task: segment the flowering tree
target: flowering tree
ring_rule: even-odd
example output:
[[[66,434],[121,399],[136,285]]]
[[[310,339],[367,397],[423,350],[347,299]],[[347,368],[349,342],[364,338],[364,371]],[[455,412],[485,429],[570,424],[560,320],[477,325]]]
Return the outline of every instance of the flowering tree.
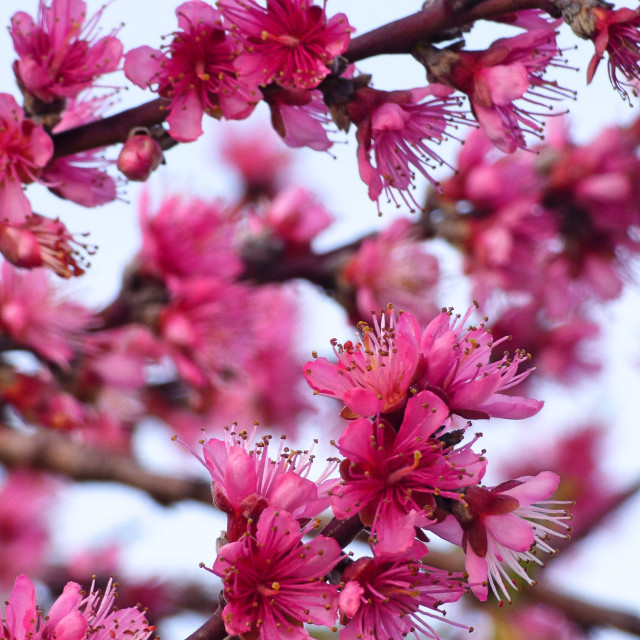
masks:
[[[622,101],[633,101],[640,72],[640,12],[596,0],[430,0],[410,14],[364,32],[351,15],[299,0],[191,0],[162,15],[165,32],[133,46],[123,44],[136,25],[112,27],[119,0],[92,13],[83,0],[41,0],[12,14],[9,28],[15,83],[0,94],[0,326],[2,332],[0,460],[6,469],[0,497],[0,583],[7,594],[1,630],[4,640],[151,637],[159,625],[187,609],[201,611],[204,622],[184,633],[194,640],[336,637],[345,640],[460,637],[476,626],[481,637],[579,639],[609,625],[640,636],[640,617],[579,599],[547,584],[541,570],[558,549],[573,550],[640,489],[639,481],[615,487],[601,463],[608,431],[586,416],[569,432],[522,447],[523,428],[535,433],[558,392],[578,397],[577,384],[599,384],[606,362],[595,355],[604,304],[620,298],[631,281],[640,241],[640,124],[609,126],[584,145],[571,138],[564,103],[577,95],[552,73],[577,62],[566,59],[574,37],[594,43],[585,82],[604,70]],[[204,502],[225,519],[224,530],[207,531],[215,551],[201,563],[212,592],[196,584],[131,576],[115,542],[58,553],[50,510],[72,481],[115,482],[142,490],[164,507],[188,500]],[[94,309],[68,288],[86,278],[101,238],[70,227],[64,208],[108,208],[134,191],[126,182],[148,182],[134,205],[142,239],[113,298]],[[329,153],[351,129],[356,139],[339,160],[356,165],[368,203],[356,216],[383,216],[379,230],[323,251],[316,238],[335,223],[326,203],[303,182],[294,184],[293,147]],[[166,188],[174,160],[208,139],[212,123],[225,132],[214,136],[239,188],[225,200]],[[331,348],[308,359],[300,356],[303,328],[325,297],[358,329],[342,338],[321,337]],[[207,482],[165,471],[170,456],[150,472],[143,462],[144,436],[170,429],[185,468],[205,467]],[[427,74],[422,86],[383,89],[360,65],[384,53]],[[502,462],[481,444],[482,434],[515,422],[503,432],[511,453]],[[155,95],[123,111],[119,90],[129,86]],[[314,410],[322,410],[322,431],[305,444]],[[52,211],[34,206],[40,189],[58,199]],[[461,285],[470,298],[458,313],[450,305]],[[50,601],[46,615],[36,606],[36,585]],[[112,572],[124,573],[116,609]],[[477,34],[486,40],[474,50],[464,40]],[[464,603],[446,619],[444,605]]]

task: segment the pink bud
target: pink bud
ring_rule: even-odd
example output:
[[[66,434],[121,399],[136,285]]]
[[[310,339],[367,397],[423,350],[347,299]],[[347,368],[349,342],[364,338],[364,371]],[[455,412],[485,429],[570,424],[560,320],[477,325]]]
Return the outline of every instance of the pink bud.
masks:
[[[129,180],[136,181],[144,181],[148,179],[151,174],[159,165],[163,159],[163,153],[161,148],[157,141],[147,135],[139,134],[131,137],[125,141],[117,161],[117,167]]]
[[[36,237],[29,229],[5,225],[0,225],[0,251],[6,260],[19,267],[30,268],[42,266],[43,263],[40,246]]]

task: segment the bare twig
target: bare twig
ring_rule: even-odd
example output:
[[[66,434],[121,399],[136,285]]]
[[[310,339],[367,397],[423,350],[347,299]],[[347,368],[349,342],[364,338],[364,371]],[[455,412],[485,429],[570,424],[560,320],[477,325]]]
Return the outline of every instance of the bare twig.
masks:
[[[33,435],[26,435],[4,427],[0,432],[0,462],[9,467],[24,467],[61,474],[75,481],[109,481],[118,482],[144,491],[159,503],[165,505],[188,499],[212,504],[210,484],[200,481],[170,477],[148,472],[142,469],[132,457],[104,449],[77,443],[62,435],[52,432],[39,432]]]

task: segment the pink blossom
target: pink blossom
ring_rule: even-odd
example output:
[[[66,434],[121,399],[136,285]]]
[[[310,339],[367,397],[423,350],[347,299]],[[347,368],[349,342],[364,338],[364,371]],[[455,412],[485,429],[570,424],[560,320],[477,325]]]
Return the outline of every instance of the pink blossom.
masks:
[[[79,305],[58,300],[46,274],[42,271],[20,272],[6,262],[2,266],[0,288],[0,327],[15,341],[22,346],[32,349],[38,354],[64,368],[68,368],[70,361],[79,347],[81,338],[86,330],[96,323],[89,310]]]
[[[85,258],[82,252],[92,255],[95,248],[77,240],[59,219],[54,220],[35,213],[27,216],[23,222],[12,224],[0,224],[0,251],[7,260],[17,266],[28,268],[47,267],[61,277],[66,278],[82,275],[90,264]]]
[[[339,13],[327,20],[324,6],[309,4],[303,0],[268,0],[265,8],[253,0],[220,0],[219,5],[224,17],[232,26],[232,36],[238,43],[240,52],[236,64],[242,76],[252,83],[264,85],[274,82],[283,87],[309,89],[316,87],[330,72],[329,67],[335,57],[343,53],[348,46],[352,29],[345,14]]]
[[[252,638],[260,640],[286,639],[291,640],[304,640],[310,636],[302,624],[308,623],[332,626],[336,620],[338,599],[337,588],[325,582],[324,577],[339,562],[341,551],[336,540],[319,535],[307,543],[303,543],[300,525],[289,513],[268,506],[259,517],[256,536],[248,536],[222,547],[211,571],[223,580],[226,605],[222,614],[227,633],[240,636],[243,640]]]
[[[62,431],[71,431],[83,428],[87,420],[87,414],[86,407],[75,396],[63,391],[48,369],[32,375],[6,371],[0,381],[0,393],[3,402],[9,405],[18,412],[24,421],[31,424]]]
[[[248,201],[259,200],[262,195],[272,198],[276,195],[285,181],[285,176],[290,169],[292,161],[290,153],[283,147],[281,142],[276,135],[265,127],[254,127],[246,131],[237,132],[238,126],[228,126],[223,132],[221,160],[239,174],[244,184],[245,199]]]
[[[87,595],[79,584],[72,582],[67,583],[62,593],[55,601],[45,616],[36,607],[34,585],[26,575],[22,574],[17,577],[11,596],[6,603],[5,621],[0,630],[1,640],[21,640],[28,638],[35,640],[44,640],[57,637],[66,640],[80,640],[89,637],[99,640],[147,640],[156,628],[149,626],[142,612],[136,607],[114,610],[115,587],[110,579],[103,596],[93,585]]]
[[[303,368],[307,382],[316,393],[340,399],[346,405],[340,414],[348,419],[363,416],[372,416],[379,412],[385,414],[401,409],[407,401],[409,389],[422,372],[422,360],[419,347],[420,329],[418,322],[411,314],[400,314],[397,319],[392,308],[381,314],[380,324],[375,315],[373,328],[363,322],[359,324],[362,339],[355,342],[348,341],[343,345],[332,339],[333,350],[338,362],[332,363],[314,353],[315,360],[306,363]]]
[[[31,206],[21,186],[39,180],[42,169],[50,159],[53,153],[53,142],[43,127],[24,117],[24,113],[12,96],[4,93],[0,93],[0,220],[22,222],[31,212]]]
[[[571,91],[558,87],[557,83],[545,79],[543,75],[547,67],[558,63],[557,56],[559,52],[553,30],[543,28],[528,31],[514,37],[498,39],[485,51],[461,51],[457,52],[441,51],[434,48],[428,51],[423,59],[433,79],[451,86],[468,95],[476,118],[487,136],[497,148],[506,153],[512,153],[518,148],[526,148],[524,134],[529,133],[539,137],[542,130],[541,114],[515,101],[521,100],[534,105],[535,110],[546,106],[542,100],[555,101],[561,97],[574,96]]]
[[[428,171],[446,163],[431,146],[448,139],[447,130],[457,122],[465,122],[465,117],[456,109],[460,104],[459,99],[451,96],[453,89],[440,84],[432,84],[424,88],[403,91],[385,92],[366,87],[355,91],[355,99],[348,104],[347,109],[350,118],[357,125],[358,162],[361,179],[367,184],[370,199],[377,202],[383,190],[389,200],[400,206],[396,193],[404,204],[413,210],[413,206],[423,208],[410,191],[414,188],[415,171],[419,172],[433,184],[437,183]]]
[[[241,285],[202,276],[184,280],[172,277],[169,282],[170,300],[159,314],[157,330],[180,374],[188,383],[197,387],[204,387],[229,374],[229,364],[233,362],[232,371],[242,370],[243,364],[251,352],[252,338],[238,320],[245,315],[249,301],[249,291]]]
[[[426,526],[433,516],[436,505],[434,495],[456,499],[460,498],[455,490],[478,483],[484,474],[486,459],[472,452],[469,444],[457,450],[437,438],[435,434],[443,427],[447,428],[449,409],[436,395],[424,390],[411,398],[406,405],[402,422],[397,432],[385,419],[372,423],[369,419],[361,418],[350,422],[337,443],[341,455],[346,458],[341,465],[342,484],[332,492],[331,506],[337,518],[343,519],[359,513],[363,523],[371,528],[371,537],[377,555],[395,556],[406,552],[413,544],[416,527]]]
[[[143,245],[138,259],[142,273],[163,278],[170,276],[185,278],[212,276],[227,281],[235,279],[242,270],[242,263],[234,250],[235,220],[232,214],[225,210],[221,203],[174,195],[164,196],[154,209],[149,191],[143,191],[139,205],[139,213],[143,239]]]
[[[430,322],[420,336],[420,326],[414,316],[404,312],[396,322],[392,309],[384,313],[381,324],[373,329],[361,322],[363,341],[355,344],[348,342],[343,346],[333,341],[337,364],[333,364],[323,357],[305,365],[305,378],[316,393],[341,399],[346,406],[341,415],[348,418],[390,413],[402,408],[411,394],[424,389],[436,394],[446,402],[450,412],[469,419],[496,417],[520,419],[534,415],[544,406],[542,401],[500,393],[516,385],[529,375],[530,370],[518,373],[519,365],[528,359],[527,354],[518,351],[512,359],[506,354],[499,360],[491,362],[492,349],[504,340],[495,341],[484,326],[462,328],[475,308],[471,307],[463,318],[452,315],[451,309],[445,310]]]
[[[340,277],[356,291],[356,304],[359,317],[367,317],[372,310],[381,308],[390,303],[395,307],[414,314],[419,321],[424,322],[433,317],[438,311],[434,301],[440,274],[437,258],[427,252],[423,243],[418,241],[417,228],[407,219],[403,218],[395,221],[386,229],[370,239],[365,239],[358,250],[341,271]]]
[[[315,457],[311,451],[292,450],[287,447],[285,438],[281,437],[279,447],[273,458],[269,457],[271,436],[264,436],[254,444],[256,429],[238,432],[225,427],[224,440],[212,438],[202,444],[202,456],[195,454],[212,476],[213,503],[228,516],[227,536],[231,543],[241,538],[247,530],[251,519],[254,525],[260,514],[268,507],[285,510],[296,520],[307,520],[318,515],[329,506],[330,498],[328,492],[337,481],[328,479],[338,465],[332,461],[317,480],[313,481],[308,477]]]
[[[482,602],[488,598],[488,585],[500,601],[503,594],[507,601],[512,601],[506,588],[514,583],[507,568],[531,586],[536,581],[529,577],[520,561],[533,562],[544,567],[543,562],[534,554],[536,550],[552,554],[556,552],[548,543],[549,536],[568,537],[547,525],[549,524],[570,530],[565,521],[571,519],[566,510],[548,508],[559,503],[548,500],[558,486],[559,477],[552,472],[544,471],[534,477],[527,476],[505,482],[490,489],[473,486],[465,488],[464,501],[453,505],[453,514],[438,524],[429,525],[429,529],[441,537],[462,547],[466,553],[465,565],[471,590]]]
[[[42,176],[51,192],[61,198],[66,199],[86,207],[96,207],[115,200],[118,196],[118,182],[105,171],[115,162],[104,157],[104,148],[96,148],[51,160],[44,169]],[[83,96],[80,99],[69,100],[61,120],[53,129],[53,133],[59,133],[102,118],[110,105],[108,96],[95,97]]]
[[[531,370],[517,373],[520,364],[528,360],[527,354],[519,351],[511,358],[506,353],[501,359],[491,362],[492,350],[506,339],[494,341],[490,332],[484,329],[484,324],[462,328],[475,308],[471,307],[463,317],[453,316],[451,310],[445,310],[427,325],[421,338],[421,348],[426,368],[420,379],[420,386],[434,392],[444,399],[452,412],[469,419],[496,417],[512,419],[522,419],[534,415],[540,411],[544,403],[534,399],[499,393],[516,385],[528,376]]]
[[[122,55],[123,47],[113,31],[107,36],[98,39],[99,30],[98,25],[105,7],[101,9],[86,21],[86,3],[81,0],[53,0],[48,7],[43,0],[39,0],[38,15],[36,20],[24,12],[17,12],[12,18],[10,32],[15,50],[20,58],[13,66],[20,85],[28,92],[44,102],[50,102],[58,98],[75,98],[79,92],[93,85],[97,77],[117,69]]]
[[[239,78],[232,51],[232,46],[223,27],[220,12],[200,0],[191,0],[180,5],[176,10],[180,31],[174,32],[172,42],[166,46],[168,53],[146,46],[139,47],[126,53],[124,69],[128,79],[142,88],[154,87],[158,94],[170,100],[168,122],[170,136],[181,142],[191,142],[202,134],[201,120],[204,113],[219,118],[223,116],[228,119],[243,119],[249,116],[260,98],[256,85]]]
[[[283,242],[292,251],[308,250],[309,245],[316,235],[329,226],[332,222],[333,218],[319,202],[317,197],[303,187],[292,187],[279,192],[267,207],[263,215],[256,215],[252,221],[253,232],[262,228]]]
[[[429,567],[421,563],[419,558],[407,554],[403,558],[393,561],[367,557],[361,557],[346,569],[342,579],[344,583],[339,598],[341,621],[344,627],[340,632],[340,640],[376,640],[383,638],[390,640],[401,640],[411,633],[436,640],[441,638],[425,619],[427,617],[460,626],[444,618],[444,612],[439,609],[441,603],[458,601],[465,590],[462,580],[462,575]],[[427,549],[422,548],[423,555]]]
[[[599,64],[606,50],[608,56],[608,70],[609,78],[613,86],[624,99],[629,98],[625,87],[633,86],[640,76],[640,14],[638,9],[621,8],[616,10],[595,6],[589,8],[593,22],[592,32],[588,36],[593,40],[595,47],[595,52],[589,64],[587,72],[587,83],[591,82]],[[620,73],[624,79],[619,78]]]

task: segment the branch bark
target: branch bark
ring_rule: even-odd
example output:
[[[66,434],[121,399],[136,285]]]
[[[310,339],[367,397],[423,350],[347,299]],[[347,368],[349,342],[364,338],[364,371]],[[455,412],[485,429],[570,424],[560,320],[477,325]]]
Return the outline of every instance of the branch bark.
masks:
[[[44,431],[31,435],[27,435],[3,427],[0,431],[0,462],[8,467],[22,467],[61,474],[75,481],[107,481],[118,482],[142,490],[159,503],[165,506],[186,499],[212,504],[210,484],[200,481],[170,477],[148,472],[142,469],[134,459],[130,456],[74,442],[68,438],[57,433]]]

